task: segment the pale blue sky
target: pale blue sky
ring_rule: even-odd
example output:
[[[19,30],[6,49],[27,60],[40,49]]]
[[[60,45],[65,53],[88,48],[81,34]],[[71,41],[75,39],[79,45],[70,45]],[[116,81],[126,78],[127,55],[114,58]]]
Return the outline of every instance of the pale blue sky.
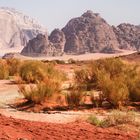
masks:
[[[117,25],[123,22],[128,22],[134,24],[140,24],[140,0],[0,0],[0,6],[9,7],[10,7],[14,8],[31,16],[40,21],[40,23],[41,23],[46,26],[49,32],[53,29],[56,28],[61,28],[66,25],[66,24],[71,18],[79,16],[84,12],[87,10],[92,10],[93,12],[100,13],[102,17],[106,19],[111,25]]]

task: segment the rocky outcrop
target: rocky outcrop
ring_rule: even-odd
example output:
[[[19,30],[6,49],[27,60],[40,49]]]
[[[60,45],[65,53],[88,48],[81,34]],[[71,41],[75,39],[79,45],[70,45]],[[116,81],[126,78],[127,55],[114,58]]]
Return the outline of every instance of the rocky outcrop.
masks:
[[[53,30],[49,37],[50,42],[54,44],[52,45],[58,50],[61,52],[64,52],[64,49],[66,41],[64,33],[60,30],[58,29],[54,29],[56,30]]]
[[[10,53],[10,50],[15,48],[15,52],[18,49],[20,52],[23,47],[27,45],[27,42],[31,39],[32,39],[37,36],[37,34],[41,33],[45,33],[45,28],[41,26],[38,22],[31,18],[13,9],[9,8],[0,8],[0,49],[4,51],[5,50],[9,50]]]
[[[75,53],[77,54],[89,52],[93,53],[94,52],[114,52],[114,50],[118,48],[119,45],[114,32],[113,31],[112,27],[102,18],[101,18],[99,14],[95,13],[95,15],[92,11],[88,11],[81,16],[82,17],[75,18],[69,21],[68,23],[62,30],[64,33],[66,38],[66,42],[64,51],[68,53]]]
[[[120,24],[119,26],[115,27],[113,25],[113,29],[115,33],[120,46],[118,47],[121,49],[125,49],[136,50],[140,50],[140,26],[137,26],[129,24],[123,23],[125,24]]]
[[[26,47],[25,46],[21,53],[22,55],[29,56],[59,56],[63,54],[63,51],[59,49],[63,47],[59,46],[55,46],[57,42],[58,43],[56,39],[54,42],[54,44],[48,40],[48,37],[46,33],[46,35],[38,34],[37,37],[29,41]],[[60,44],[62,43],[60,42],[59,42]]]

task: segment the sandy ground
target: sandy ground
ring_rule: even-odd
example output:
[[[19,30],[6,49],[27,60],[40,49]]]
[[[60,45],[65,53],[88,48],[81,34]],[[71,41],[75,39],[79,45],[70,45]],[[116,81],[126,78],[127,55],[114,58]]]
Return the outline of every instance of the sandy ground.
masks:
[[[9,104],[11,104],[17,99],[19,99],[23,97],[18,93],[18,89],[17,85],[12,84],[12,82],[8,80],[1,80],[0,83],[0,113],[8,117],[13,117],[17,119],[20,119],[34,121],[46,122],[57,123],[64,123],[73,122],[79,119],[82,119],[88,117],[88,115],[92,114],[92,111],[91,113],[84,111],[86,112],[80,111],[74,111],[58,112],[54,114],[37,113],[17,111],[16,109],[10,107]]]
[[[137,135],[134,133],[133,132],[129,133],[125,133],[114,128],[109,128],[105,129],[101,128],[98,128],[92,125],[85,122],[78,123],[74,122],[75,123],[62,124],[48,123],[44,123],[36,122],[26,121],[0,116],[0,139],[3,140],[136,140]]]
[[[17,85],[12,84],[12,82],[8,80],[3,80],[1,81],[0,82],[0,133],[0,140],[125,140],[136,140],[137,136],[138,138],[137,133],[133,132],[126,132],[113,128],[102,128],[96,127],[86,122],[80,120],[91,114],[88,112],[82,112],[80,111],[76,112],[72,111],[53,114],[36,113],[22,112],[21,112],[9,107],[9,103],[12,103],[15,99],[20,98],[22,98],[22,96],[18,94],[18,90]]]
[[[70,111],[53,114],[35,113],[24,112],[18,111],[10,107],[9,104],[13,103],[16,99],[22,98],[22,96],[18,93],[18,89],[17,85],[11,84],[13,83],[9,80],[3,80],[1,81],[0,82],[0,115],[0,129],[0,140],[138,140],[135,138],[139,137],[134,132],[124,133],[126,132],[113,128],[102,128],[96,127],[92,125],[82,121],[83,122],[79,121],[80,120],[87,117],[91,113],[84,111],[86,112],[76,111]],[[111,57],[123,55],[127,55],[133,53],[131,52],[126,52],[122,54],[88,54],[77,56],[63,56],[63,60],[67,60],[70,58],[72,58],[76,60],[84,60],[97,59],[105,57]],[[46,59],[52,60],[53,59],[59,59],[58,58],[54,58],[50,57],[52,58],[32,58],[41,60]],[[78,120],[78,122],[74,122],[77,121]]]
[[[90,53],[79,55],[65,55],[61,57],[37,57],[32,59],[47,60],[62,60],[66,61],[72,58],[74,60],[80,60],[78,61],[85,60],[95,60],[103,58],[108,58],[113,57],[126,55],[134,53],[134,51],[122,50],[121,51],[123,52],[114,54],[96,53]]]
[[[33,60],[51,60],[49,61],[54,60],[62,60],[66,61],[72,58],[74,60],[80,60],[78,61],[83,60],[96,60],[101,58],[105,58],[114,57],[126,55],[134,53],[136,51],[125,50],[121,50],[121,53],[112,54],[98,53],[90,53],[78,55],[65,55],[57,57],[28,57],[20,55],[19,54],[15,55],[15,58],[21,59],[25,59],[26,61],[26,59]]]

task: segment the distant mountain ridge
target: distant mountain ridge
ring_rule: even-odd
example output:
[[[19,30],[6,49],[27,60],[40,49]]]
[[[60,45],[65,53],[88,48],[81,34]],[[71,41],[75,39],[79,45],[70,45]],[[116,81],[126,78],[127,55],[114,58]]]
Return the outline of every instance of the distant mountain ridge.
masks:
[[[60,29],[54,29],[50,35],[48,35],[46,29],[33,19],[13,9],[5,8],[0,8],[0,47],[3,46],[9,48],[15,48],[21,46],[20,49],[23,48],[21,52],[22,55],[31,56],[61,56],[65,53],[70,54],[79,54],[99,52],[104,53],[115,53],[121,51],[121,49],[134,50],[140,50],[140,26],[137,26],[129,24],[123,23],[116,27],[108,24],[98,13],[94,13],[89,10],[83,14],[79,17],[74,18],[69,21],[64,28]],[[5,17],[8,16],[8,18]]]
[[[27,42],[37,36],[37,34],[42,33],[43,35],[46,31],[46,29],[35,20],[30,17],[23,14],[24,13],[19,12],[14,9],[5,7],[1,7],[0,10],[0,46],[1,50],[11,49],[15,50],[17,49],[20,51],[23,47],[27,45]]]
[[[51,34],[50,36],[46,35],[45,36],[46,39],[42,41],[38,37],[32,40],[30,40],[26,47],[22,50],[21,54],[31,56],[54,56],[59,55],[65,53],[72,54],[77,54],[92,53],[96,52],[109,53],[113,53],[120,52],[121,49],[135,50],[139,50],[140,48],[140,26],[135,26],[130,24],[126,24],[124,23],[116,27],[114,26],[109,25],[98,13],[93,13],[93,12],[89,10],[83,14],[79,17],[71,19],[62,30],[54,30]],[[63,48],[60,53],[59,49],[56,50],[56,48]],[[52,33],[53,35],[53,40],[52,37]],[[49,49],[50,47],[51,45],[51,49]],[[58,42],[60,43],[55,43]],[[63,49],[63,53],[62,52]]]

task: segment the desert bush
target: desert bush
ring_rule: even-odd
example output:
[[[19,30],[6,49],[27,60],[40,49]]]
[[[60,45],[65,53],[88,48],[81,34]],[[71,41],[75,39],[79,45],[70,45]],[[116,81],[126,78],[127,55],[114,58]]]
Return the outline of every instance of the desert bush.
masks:
[[[74,59],[70,58],[69,60],[68,58],[68,63],[71,64],[76,64],[76,61]]]
[[[95,90],[102,91],[104,99],[105,100],[115,107],[119,107],[125,105],[126,103],[129,99],[129,93],[131,88],[132,91],[132,86],[133,84],[130,79],[131,79],[134,74],[131,71],[130,67],[122,62],[119,58],[108,58],[110,59],[106,59],[94,61],[89,64],[86,69],[81,70],[77,72],[75,72],[75,81],[81,89],[84,87],[84,90]]]
[[[105,121],[97,118],[95,115],[91,115],[90,117],[89,115],[87,122],[88,122],[93,125],[100,127],[104,127],[105,125]]]
[[[38,83],[38,82],[43,80],[47,75],[47,70],[46,72],[47,67],[46,66],[43,62],[37,61],[25,61],[24,63],[23,61],[23,65],[20,67],[20,71],[19,74],[23,81],[26,81],[28,83]]]
[[[80,89],[77,89],[77,87],[71,87],[70,91],[65,95],[65,97],[66,101],[69,106],[79,106],[82,100],[83,94]]]
[[[128,70],[127,68],[126,75],[127,73],[127,78],[126,79],[128,80],[126,80],[129,91],[129,96],[131,101],[140,101],[140,78],[139,74],[140,76],[140,71],[137,69],[140,68],[136,65],[132,65],[128,67],[130,68]]]
[[[87,90],[92,90],[93,88],[96,89],[100,89],[99,80],[100,78],[104,77],[105,74],[109,76],[111,80],[112,79],[115,77],[118,77],[118,75],[123,75],[124,71],[124,67],[125,67],[121,60],[118,58],[110,58],[108,59],[103,59],[95,61],[91,61],[89,65],[87,65],[87,68],[75,72],[75,80],[77,84],[78,82],[80,86],[82,86],[86,87]]]
[[[104,96],[102,92],[94,93],[96,92],[92,93],[91,92],[90,97],[91,101],[94,107],[102,107],[102,104],[104,100]]]
[[[31,102],[36,103],[34,104],[39,104],[45,101],[51,97],[56,93],[59,93],[61,91],[60,88],[61,86],[59,82],[49,79],[45,79],[45,80],[41,82],[36,85],[35,84],[31,84],[27,86],[28,85],[19,85],[19,93],[21,93],[24,97],[26,99]]]
[[[125,64],[123,62],[120,58],[108,58],[106,59],[97,60],[97,61],[91,63],[92,67],[91,65],[93,71],[96,69],[94,68],[101,70],[102,68],[105,72],[109,73],[111,78],[115,77],[114,76],[116,77],[122,73],[124,73],[125,68]]]
[[[67,78],[66,74],[62,71],[57,70],[54,66],[53,64],[49,63],[46,65],[46,70],[48,78],[49,78],[59,81],[60,83],[66,80],[67,80]]]
[[[101,89],[106,100],[107,101],[113,106],[115,107],[119,107],[119,108],[124,105],[126,104],[129,99],[128,96],[129,98],[129,93],[127,85],[125,83],[125,79],[122,78],[124,77],[117,77],[113,79],[109,79],[111,78],[107,75],[105,75],[99,79],[99,85]]]
[[[54,60],[50,61],[56,64],[65,64],[65,61],[63,60]]]
[[[75,84],[76,82],[78,87],[79,85],[81,89],[85,89],[86,90],[90,89],[91,85],[92,84],[96,83],[95,84],[97,83],[91,81],[91,76],[90,78],[91,74],[90,71],[87,69],[81,69],[83,70],[75,71]]]
[[[129,96],[131,101],[138,102],[140,101],[140,80],[136,81],[135,80],[133,84],[132,82],[130,89],[129,90]]]
[[[104,118],[100,119],[98,118],[94,115],[89,116],[89,118],[87,120],[88,122],[99,127],[107,127],[116,126],[124,124],[133,124],[135,125],[137,123],[135,119],[136,115],[135,117],[135,112],[123,112],[116,110],[114,111],[112,111],[111,114],[110,114]]]
[[[136,122],[135,117],[136,117],[135,112],[130,111],[128,112],[123,112],[116,110],[114,111],[112,111],[110,115],[109,115],[103,120],[107,123],[103,123],[107,126],[105,127],[114,126],[115,126],[123,124],[134,124]]]
[[[55,79],[60,82],[64,81],[66,79],[66,75],[62,72],[59,71],[55,69],[53,64],[47,63],[49,64],[44,64],[43,62],[37,61],[25,61],[20,68],[19,76],[20,76],[22,80],[28,83],[37,83],[43,80],[47,77],[53,79]]]
[[[14,58],[10,59],[6,59],[7,63],[9,67],[9,74],[10,76],[14,76],[19,74],[20,68],[22,64],[23,63],[19,60]]]
[[[1,58],[0,63],[0,79],[7,79],[9,76],[9,68],[7,63],[6,60],[2,60]]]

